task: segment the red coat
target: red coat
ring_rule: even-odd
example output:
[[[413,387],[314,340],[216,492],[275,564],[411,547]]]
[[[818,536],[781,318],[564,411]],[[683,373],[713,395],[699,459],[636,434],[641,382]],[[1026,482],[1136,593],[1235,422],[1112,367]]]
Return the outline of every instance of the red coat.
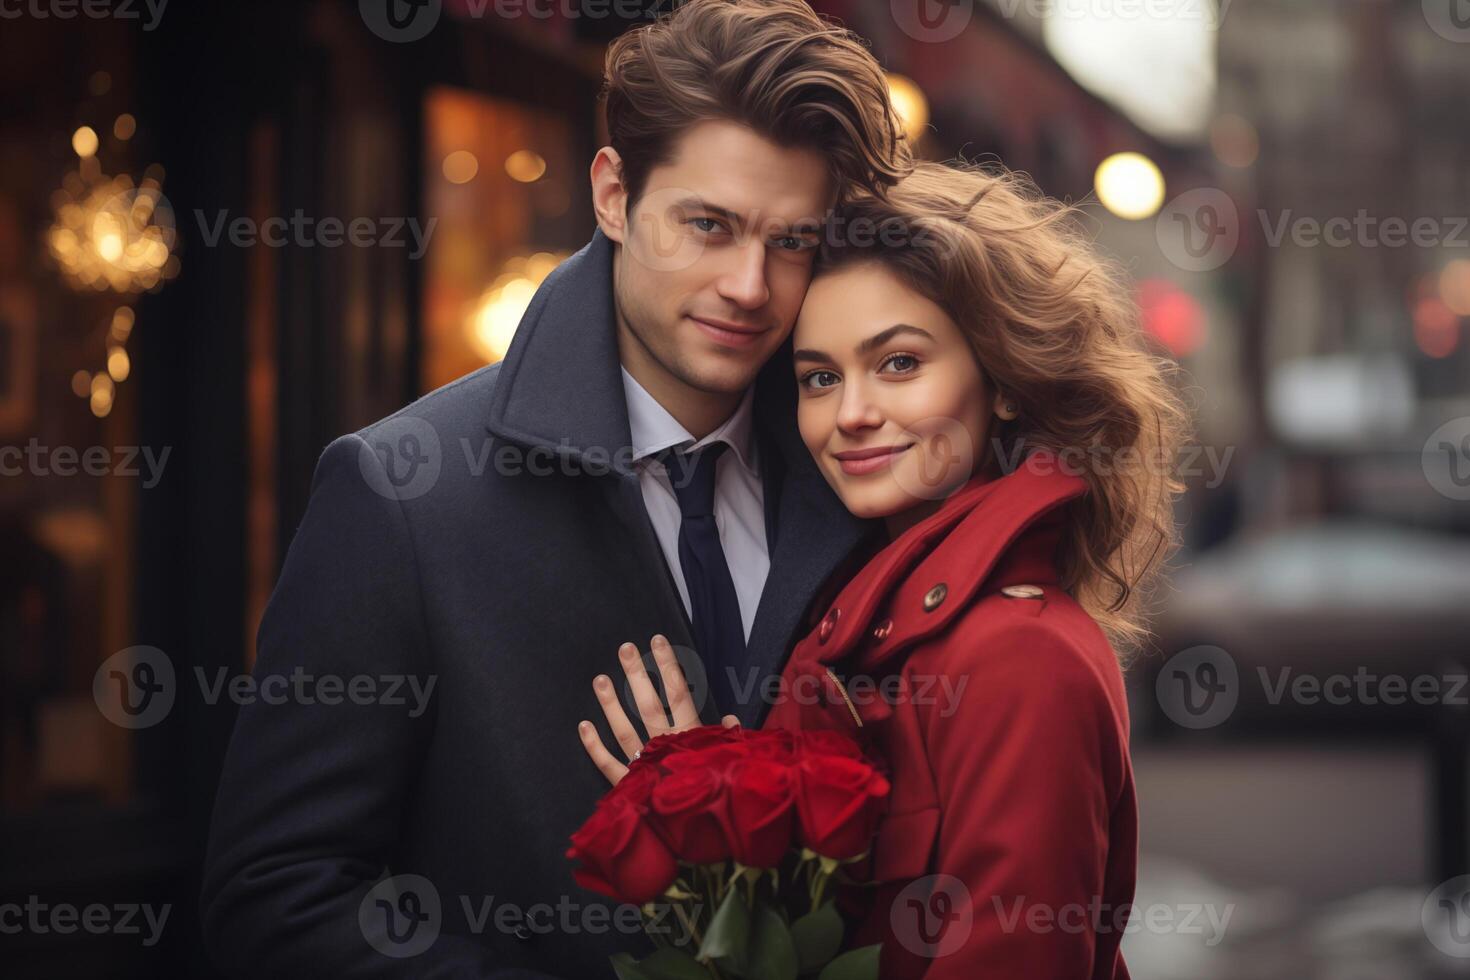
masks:
[[[893,794],[873,850],[870,869],[878,887],[863,890],[859,943],[884,942],[881,975],[887,980],[1127,979],[1119,944],[1133,897],[1137,852],[1137,819],[1124,688],[1116,656],[1095,621],[1060,587],[1054,558],[1068,502],[1086,491],[1082,478],[1060,472],[1050,456],[1035,454],[1013,473],[987,482],[978,477],[949,497],[937,511],[882,550],[814,616],[824,617],[792,653],[766,727],[833,728],[855,736],[888,765]]]

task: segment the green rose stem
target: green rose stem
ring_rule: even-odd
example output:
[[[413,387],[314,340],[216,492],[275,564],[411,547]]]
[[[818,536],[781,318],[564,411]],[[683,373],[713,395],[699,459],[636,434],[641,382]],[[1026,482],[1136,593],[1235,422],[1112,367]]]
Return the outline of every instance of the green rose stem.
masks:
[[[712,910],[718,909],[725,892],[723,879],[724,863],[693,866],[697,877],[703,879],[704,885],[702,889],[708,902],[706,908]],[[703,944],[703,935],[695,923],[695,917],[691,916],[691,929],[697,948]],[[704,964],[712,977],[723,980],[722,976],[715,962],[711,961]]]
[[[810,868],[809,894],[811,901],[810,911],[815,911],[820,907],[828,883],[843,862],[836,859],[811,853]],[[803,852],[803,861],[808,862],[808,852]]]

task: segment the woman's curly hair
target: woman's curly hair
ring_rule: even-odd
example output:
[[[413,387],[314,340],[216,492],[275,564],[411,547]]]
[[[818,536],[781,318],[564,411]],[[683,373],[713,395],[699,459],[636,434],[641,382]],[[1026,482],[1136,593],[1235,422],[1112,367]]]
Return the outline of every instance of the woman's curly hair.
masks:
[[[1121,654],[1132,651],[1147,634],[1144,596],[1178,539],[1172,503],[1183,487],[1176,474],[1178,452],[1190,429],[1189,414],[1174,385],[1175,363],[1149,349],[1126,275],[1100,255],[1078,221],[1079,210],[1043,196],[1027,178],[995,165],[921,163],[881,199],[868,195],[850,201],[818,254],[816,276],[857,262],[878,261],[917,292],[939,304],[965,333],[985,377],[1020,411],[1013,421],[994,420],[989,465],[1018,460],[1037,448],[1050,450],[1087,480],[1090,492],[1074,503],[1061,548],[1062,583],[1100,625]]]

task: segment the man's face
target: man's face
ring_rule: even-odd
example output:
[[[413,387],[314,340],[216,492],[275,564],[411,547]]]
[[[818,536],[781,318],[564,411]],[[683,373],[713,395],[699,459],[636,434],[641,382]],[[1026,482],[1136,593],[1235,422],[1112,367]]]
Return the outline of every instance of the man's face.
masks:
[[[735,123],[709,120],[688,129],[678,141],[672,161],[651,171],[643,192],[627,216],[614,275],[621,328],[632,334],[632,355],[669,380],[703,393],[741,393],[790,333],[809,283],[823,216],[833,203],[832,182],[821,155],[811,150],[783,148]]]

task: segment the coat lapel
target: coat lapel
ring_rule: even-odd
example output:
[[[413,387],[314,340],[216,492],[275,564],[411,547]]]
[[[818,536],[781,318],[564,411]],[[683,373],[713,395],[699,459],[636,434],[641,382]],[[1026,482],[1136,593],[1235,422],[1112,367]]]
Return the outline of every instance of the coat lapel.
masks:
[[[641,567],[649,570],[672,643],[692,646],[691,627],[642,500],[636,472],[631,467],[631,435],[620,371],[613,300],[613,243],[598,229],[586,246],[555,269],[540,286],[520,323],[499,371],[485,426],[495,437],[542,450],[597,479],[611,509],[627,530]],[[761,372],[756,382],[755,427],[760,449],[770,567],[748,643],[746,677],[736,678],[736,691],[746,692],[739,714],[742,725],[755,726],[765,714],[759,695],[764,681],[779,672],[795,639],[802,614],[822,583],[868,534],[876,533],[877,523],[852,517],[827,484],[801,442],[796,426],[794,373],[789,339]]]

